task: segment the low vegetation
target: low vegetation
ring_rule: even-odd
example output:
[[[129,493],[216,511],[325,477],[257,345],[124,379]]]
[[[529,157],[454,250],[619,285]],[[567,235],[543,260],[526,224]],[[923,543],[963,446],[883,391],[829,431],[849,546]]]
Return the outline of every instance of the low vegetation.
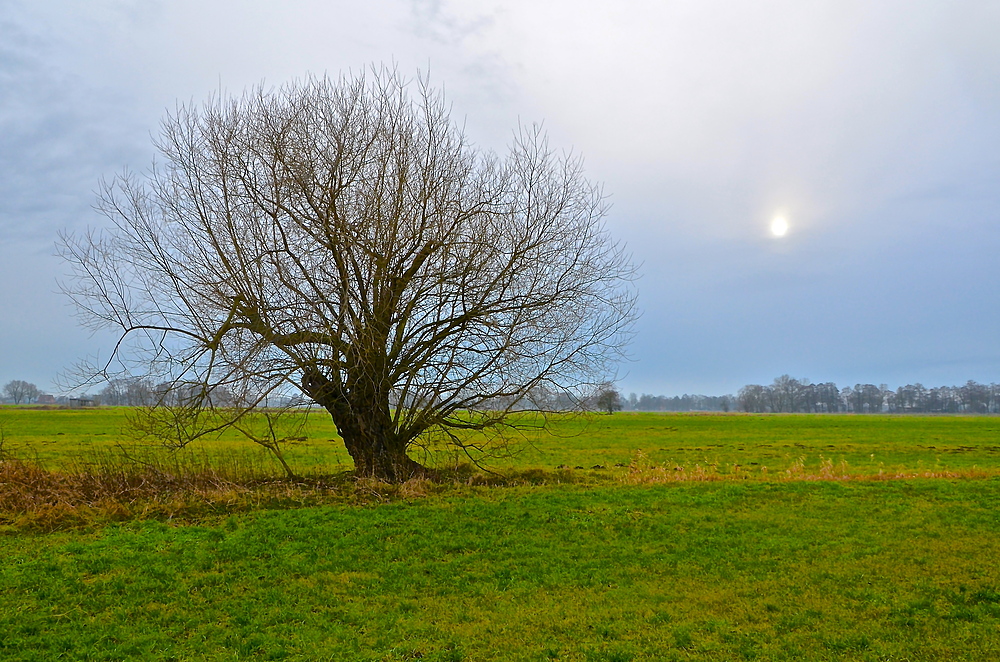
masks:
[[[390,484],[351,478],[326,421],[317,416],[286,451],[298,478],[289,480],[268,455],[233,438],[174,454],[129,445],[119,410],[47,411],[2,409],[4,461],[0,462],[0,658],[14,660],[66,659],[527,660],[991,660],[1000,648],[1000,567],[989,561],[1000,556],[999,420],[987,417],[721,416],[627,414],[561,421],[555,438],[528,438],[526,450],[487,472],[427,449],[445,471],[441,480]]]
[[[554,426],[555,435],[524,436],[504,459],[459,456],[426,446],[422,460],[439,468],[438,481],[414,480],[400,486],[353,479],[349,472],[351,464],[327,416],[309,414],[297,437],[286,440],[279,451],[293,475],[272,454],[232,430],[179,451],[135,443],[128,429],[126,408],[78,410],[7,409],[2,410],[0,520],[9,526],[50,528],[137,518],[191,518],[261,508],[389,500],[412,491],[458,494],[475,485],[569,484],[592,485],[722,481],[875,480],[910,478],[983,478],[1000,475],[1000,420],[989,417],[900,417],[617,414],[613,416],[567,417]]]
[[[111,525],[89,532],[6,537],[0,572],[0,656],[9,660],[62,659],[641,660],[989,660],[1000,646],[1000,568],[984,560],[998,557],[1000,481],[719,483],[640,486],[513,488],[368,506],[330,506],[224,515],[192,527],[150,521]]]

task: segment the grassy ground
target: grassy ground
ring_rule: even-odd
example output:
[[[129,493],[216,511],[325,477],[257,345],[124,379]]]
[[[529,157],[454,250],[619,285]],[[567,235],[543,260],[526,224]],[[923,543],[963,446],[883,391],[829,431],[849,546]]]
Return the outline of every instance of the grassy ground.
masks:
[[[281,474],[263,455],[242,466],[246,443],[229,437],[191,453],[218,469],[202,483],[157,483],[165,473],[120,476],[106,452],[128,439],[121,410],[43,411],[1,409],[4,450],[36,458],[55,473],[8,461],[13,478],[0,476],[0,497],[28,487],[41,495],[53,475],[65,480],[74,471],[106,472],[123,497],[110,506],[88,500],[87,485],[59,486],[39,500],[74,517],[48,516],[46,533],[26,525],[36,519],[7,510],[7,527],[0,527],[0,659],[301,660],[986,660],[1000,656],[1000,419],[963,417],[614,415],[562,421],[554,438],[537,437],[503,467],[513,479],[500,488],[468,475],[441,485],[418,481],[397,488],[339,478],[309,483],[258,482],[244,489],[227,473]],[[289,456],[303,474],[334,475],[347,461],[326,418],[317,415]]]
[[[996,660],[1000,648],[1000,480],[962,481],[925,480],[872,482],[716,483],[604,487],[554,486],[500,490],[480,488],[460,496],[434,497],[366,507],[323,507],[233,515],[192,527],[146,521],[82,532],[0,537],[0,657],[6,660],[76,659],[531,660]]]
[[[0,430],[3,434],[5,450],[18,457],[30,459],[48,468],[64,468],[80,462],[87,462],[115,451],[121,446],[130,451],[137,450],[134,433],[127,422],[129,407],[81,409],[37,409],[0,407]],[[307,416],[306,442],[293,442],[288,445],[288,454],[302,468],[314,466],[332,470],[349,468],[350,460],[328,415],[316,412]],[[211,457],[227,459],[235,452],[243,455],[259,450],[236,431],[229,432],[192,445],[185,455],[198,458]],[[150,448],[140,448],[138,452],[148,452]]]
[[[773,475],[798,466],[815,471],[827,462],[850,474],[873,474],[935,470],[1000,469],[1000,418],[983,416],[779,415],[727,415],[620,413],[611,416],[557,419],[551,434],[527,432],[516,440],[519,452],[512,457],[490,461],[490,467],[500,470],[544,469],[628,465],[641,450],[648,462],[692,469],[697,466],[727,475],[739,466],[743,476]],[[4,429],[7,449],[20,457],[33,458],[54,469],[90,459],[96,452],[114,449],[119,443],[133,449],[123,408],[83,410],[35,410],[0,408],[0,428]],[[302,472],[347,470],[352,465],[327,414],[314,411],[303,431],[304,440],[290,443],[286,451],[293,466]],[[234,432],[192,447],[189,455],[224,457],[253,447]],[[432,452],[430,462],[447,463],[449,458]]]

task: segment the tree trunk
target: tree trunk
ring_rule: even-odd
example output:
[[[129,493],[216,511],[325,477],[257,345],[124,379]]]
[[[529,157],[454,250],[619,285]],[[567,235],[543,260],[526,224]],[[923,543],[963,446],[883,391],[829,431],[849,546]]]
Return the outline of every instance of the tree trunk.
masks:
[[[410,458],[406,453],[407,443],[396,435],[389,415],[387,402],[381,406],[373,400],[360,405],[342,394],[336,386],[317,370],[307,370],[302,377],[303,390],[314,400],[329,412],[345,445],[355,464],[355,472],[358,477],[369,477],[393,483],[401,483],[415,477],[433,477],[433,471]]]
[[[398,441],[394,435],[379,430],[371,431],[364,429],[370,421],[362,421],[360,416],[355,417],[354,421],[339,421],[334,415],[334,421],[349,453],[354,461],[356,474],[360,477],[370,477],[394,483],[401,483],[415,477],[430,477],[430,470],[409,457],[406,452],[406,445]]]

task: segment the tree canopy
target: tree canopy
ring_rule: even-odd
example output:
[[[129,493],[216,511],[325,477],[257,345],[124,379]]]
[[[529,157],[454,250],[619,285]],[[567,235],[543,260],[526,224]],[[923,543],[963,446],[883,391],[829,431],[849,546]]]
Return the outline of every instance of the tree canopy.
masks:
[[[15,404],[28,403],[33,401],[41,394],[36,385],[23,380],[12,380],[5,384],[2,391],[4,396],[9,399]]]
[[[90,326],[117,328],[121,337],[111,361],[99,373],[139,369],[174,385],[172,429],[181,403],[193,417],[222,389],[239,403],[232,417],[262,404],[269,395],[297,390],[330,413],[360,474],[400,481],[425,469],[406,454],[415,441],[435,432],[461,446],[464,430],[510,426],[512,411],[535,408],[529,395],[540,387],[580,394],[581,401],[611,374],[634,321],[634,268],[628,255],[607,233],[603,220],[608,208],[600,187],[585,179],[580,157],[553,151],[539,127],[519,129],[504,157],[475,147],[451,119],[444,97],[422,80],[408,82],[393,70],[373,68],[363,76],[307,77],[277,89],[256,88],[234,98],[215,96],[203,104],[182,106],[164,119],[156,145],[161,159],[147,174],[124,173],[103,185],[99,207],[114,225],[110,230],[62,238],[61,250],[76,274],[66,287]]]

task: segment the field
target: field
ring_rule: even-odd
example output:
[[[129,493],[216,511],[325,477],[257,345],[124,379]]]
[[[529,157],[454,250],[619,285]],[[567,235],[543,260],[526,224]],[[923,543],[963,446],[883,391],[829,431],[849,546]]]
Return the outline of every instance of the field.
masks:
[[[1000,472],[1000,418],[985,416],[724,415],[622,413],[558,420],[552,434],[526,432],[512,457],[489,461],[489,468],[502,472],[506,470],[609,467],[631,463],[640,451],[650,463],[693,470],[697,467],[726,475],[739,467],[745,477],[762,477],[800,468],[818,470],[824,462],[852,475],[946,470],[964,471],[976,468]],[[1,408],[0,423],[7,451],[54,469],[92,460],[121,445],[134,448],[125,421],[126,408],[48,410]],[[337,438],[335,427],[324,412],[310,413],[302,441],[294,441],[286,448],[290,464],[301,473],[348,470],[351,460]],[[233,432],[188,449],[187,455],[198,458],[253,454],[258,449]],[[430,451],[430,457],[418,457],[440,465],[452,458]]]
[[[472,478],[443,484],[415,483],[398,489],[358,483],[348,497],[334,489],[304,508],[284,504],[185,511],[107,522],[94,520],[42,532],[20,524],[18,513],[8,513],[0,545],[0,659],[301,660],[997,660],[1000,646],[1000,419],[982,417],[616,415],[561,421],[556,438],[531,437],[527,449],[495,468],[512,478],[497,486]],[[127,440],[120,410],[38,411],[5,409],[0,411],[5,451],[66,472],[96,461]],[[336,474],[346,460],[327,421],[317,416],[288,456],[301,474]],[[189,452],[218,463],[249,451],[233,437]],[[256,471],[268,471],[267,457],[258,456]]]

